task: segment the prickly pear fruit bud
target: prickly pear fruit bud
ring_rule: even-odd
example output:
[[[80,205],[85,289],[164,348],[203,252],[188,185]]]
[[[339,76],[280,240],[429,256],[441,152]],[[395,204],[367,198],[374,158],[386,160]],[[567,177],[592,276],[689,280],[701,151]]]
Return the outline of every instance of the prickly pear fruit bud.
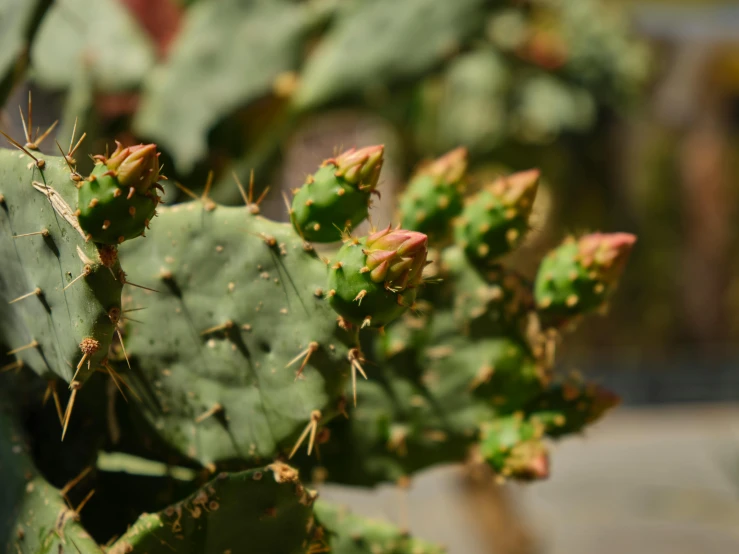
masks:
[[[420,167],[412,178],[406,190],[399,200],[401,223],[403,228],[425,233],[432,239],[443,239],[449,232],[452,219],[462,211],[465,172],[467,167],[467,149],[458,148],[441,157]]]
[[[348,240],[338,252],[329,272],[329,302],[336,312],[348,322],[361,326],[381,327],[396,319],[414,303],[418,288],[422,283],[422,275],[427,256],[427,236],[421,233],[399,229],[393,230],[389,227],[363,238]]]
[[[496,473],[503,478],[508,478],[525,481],[544,479],[549,476],[549,458],[547,448],[542,442],[544,428],[542,424],[534,420],[525,419],[519,413],[501,418],[497,418],[491,422],[481,427],[480,453]]]
[[[556,438],[569,434],[581,432],[585,427],[597,421],[608,411],[619,405],[621,401],[620,397],[611,391],[593,383],[586,383],[576,378],[571,378],[563,382],[554,384],[539,397],[528,410],[531,414],[531,418],[540,420],[546,427],[546,434],[551,437]]]
[[[462,246],[469,257],[477,266],[489,265],[494,259],[512,250],[520,244],[529,228],[528,222],[537,191],[540,172],[536,170],[529,170],[500,178],[471,198],[465,207],[456,225],[455,232],[455,240]]]
[[[624,233],[614,233],[610,234],[594,233],[582,237],[578,240],[570,238],[544,258],[537,274],[534,289],[536,304],[543,327],[559,327],[570,321],[573,317],[591,312],[605,306],[607,299],[615,290],[636,239],[635,235]]]
[[[295,193],[290,212],[291,220],[297,232],[306,240],[317,242],[332,242],[340,240],[344,230],[353,228],[367,218],[371,195],[376,189],[383,161],[384,148],[381,144],[356,150],[351,148],[337,157],[325,160],[317,172],[307,178],[305,184]]]
[[[158,155],[155,144],[139,145],[125,148],[118,142],[117,147],[110,157],[95,156],[96,163],[90,176],[80,183],[78,193],[78,218],[81,228],[88,234],[88,238],[98,243],[113,245],[139,236],[144,233],[154,215],[160,199],[157,192],[160,177]]]

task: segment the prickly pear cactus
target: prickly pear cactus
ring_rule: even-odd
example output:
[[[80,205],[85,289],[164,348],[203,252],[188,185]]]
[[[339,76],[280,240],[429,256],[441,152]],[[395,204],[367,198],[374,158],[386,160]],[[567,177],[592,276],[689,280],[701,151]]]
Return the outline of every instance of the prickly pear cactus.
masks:
[[[457,149],[417,170],[403,202],[410,229],[388,226],[356,237],[351,230],[367,217],[371,196],[377,190],[384,152],[383,146],[352,149],[325,162],[296,193],[288,209],[289,223],[270,222],[238,181],[246,206],[220,206],[206,193],[188,202],[159,207],[159,166],[155,145],[119,146],[111,156],[102,157],[87,179],[77,173],[72,156],[39,158],[30,152],[0,152],[2,253],[10,262],[0,268],[0,291],[10,304],[0,320],[0,340],[16,358],[5,369],[29,366],[44,377],[59,375],[73,388],[62,423],[66,431],[79,385],[95,370],[104,370],[130,403],[117,409],[114,395],[103,415],[116,438],[108,448],[201,469],[186,478],[191,495],[158,505],[134,521],[117,522],[120,537],[110,547],[110,552],[328,552],[436,552],[393,529],[344,516],[331,506],[314,506],[315,495],[304,488],[287,459],[307,475],[336,482],[367,485],[406,477],[429,466],[474,457],[488,463],[500,479],[535,480],[549,476],[548,441],[582,431],[618,403],[615,395],[584,381],[554,376],[553,351],[565,325],[603,305],[613,294],[635,237],[625,234],[592,234],[565,243],[544,261],[534,284],[500,261],[527,233],[539,175],[535,169],[500,178],[462,203],[467,156]],[[69,514],[69,534],[79,532],[79,508]],[[339,240],[343,245],[323,245],[319,256],[312,243]],[[20,282],[32,291],[12,297]],[[83,266],[75,279],[72,264]]]

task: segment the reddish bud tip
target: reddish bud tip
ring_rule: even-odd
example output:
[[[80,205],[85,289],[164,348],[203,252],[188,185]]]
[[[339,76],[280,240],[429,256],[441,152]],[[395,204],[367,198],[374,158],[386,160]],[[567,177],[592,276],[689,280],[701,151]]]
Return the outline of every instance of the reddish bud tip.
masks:
[[[368,192],[374,191],[378,183],[380,173],[384,159],[384,145],[374,145],[358,149],[353,148],[344,152],[335,158],[328,159],[325,163],[330,163],[336,166],[336,175]]]
[[[451,184],[455,184],[461,181],[465,174],[468,162],[468,152],[466,148],[461,147],[451,151],[436,159],[422,164],[417,171],[415,176],[426,175],[433,176],[436,181]]]
[[[593,233],[580,238],[578,242],[578,249],[581,263],[586,267],[591,267],[599,273],[599,279],[609,285],[615,284],[622,274],[631,251],[637,239],[635,235],[627,233],[613,233],[609,234],[599,233]]]

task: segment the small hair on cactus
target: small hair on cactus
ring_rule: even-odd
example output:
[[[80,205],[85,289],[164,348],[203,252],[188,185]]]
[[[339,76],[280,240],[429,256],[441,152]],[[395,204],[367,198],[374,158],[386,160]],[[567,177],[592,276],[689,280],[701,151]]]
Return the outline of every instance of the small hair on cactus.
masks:
[[[393,230],[389,227],[362,238],[347,241],[337,253],[336,261],[329,271],[328,289],[335,292],[329,295],[329,303],[340,316],[356,326],[382,327],[396,319],[413,304],[420,286],[423,282],[423,270],[427,262],[428,237],[421,233],[399,229]]]
[[[593,312],[606,305],[607,300],[616,288],[636,239],[634,235],[626,233],[593,233],[581,237],[577,240],[569,239],[545,257],[537,273],[534,290],[538,313],[544,327],[560,327],[570,322],[578,316]]]
[[[464,248],[471,261],[481,266],[487,266],[497,258],[511,251],[520,244],[529,228],[529,220],[538,187],[540,173],[536,168],[500,178],[470,198],[457,222],[455,236],[457,243]]]
[[[158,154],[155,144],[140,145],[125,147],[117,142],[117,148],[110,157],[99,155],[94,157],[96,164],[90,176],[79,183],[78,200],[78,218],[80,226],[93,242],[112,245],[143,235],[155,213],[160,198],[156,189],[163,190],[158,181],[163,178],[160,174]]]
[[[367,218],[372,193],[375,193],[384,159],[384,148],[381,144],[357,149],[350,149],[336,157],[325,160],[314,174],[308,177],[304,185],[296,191],[289,211],[291,220],[298,234],[306,240],[317,242],[335,242],[341,240],[344,229],[352,229]]]
[[[424,233],[433,239],[443,239],[449,234],[452,220],[462,212],[463,202],[464,182],[468,161],[467,149],[459,147],[434,160],[422,163],[411,178],[409,185],[399,200],[400,221],[403,228]]]

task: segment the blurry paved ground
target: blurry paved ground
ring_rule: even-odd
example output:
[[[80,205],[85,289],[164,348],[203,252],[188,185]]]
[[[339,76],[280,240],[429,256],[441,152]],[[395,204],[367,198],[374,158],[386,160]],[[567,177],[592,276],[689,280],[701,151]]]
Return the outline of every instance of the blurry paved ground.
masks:
[[[621,408],[584,438],[567,440],[555,446],[553,454],[553,476],[549,481],[531,486],[512,486],[510,492],[520,512],[544,554],[739,554],[739,407]],[[460,470],[444,466],[415,477],[406,501],[407,511],[405,517],[401,492],[386,485],[372,492],[325,486],[321,490],[322,496],[348,504],[359,513],[399,523],[405,518],[414,535],[448,545],[450,554],[472,554],[496,552],[485,539],[477,519],[480,505],[468,501],[462,491]]]

